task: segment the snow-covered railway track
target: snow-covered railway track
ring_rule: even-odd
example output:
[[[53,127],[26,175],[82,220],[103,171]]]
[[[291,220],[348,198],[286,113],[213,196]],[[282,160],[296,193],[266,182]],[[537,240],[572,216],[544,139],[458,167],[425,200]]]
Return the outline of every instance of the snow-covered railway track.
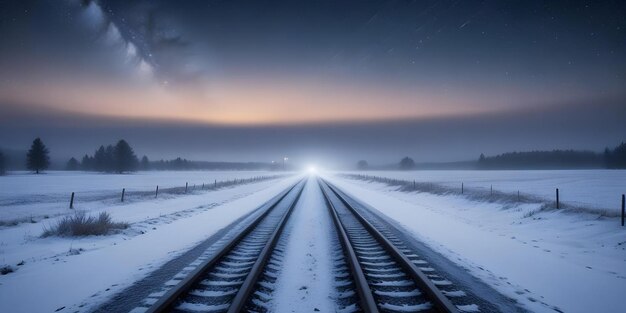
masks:
[[[445,283],[435,274],[424,274],[431,269],[423,266],[424,261],[405,247],[395,238],[388,238],[360,214],[335,188],[324,181],[319,180],[328,207],[332,216],[349,266],[357,289],[360,309],[365,312],[459,312],[459,310],[436,285]],[[465,303],[456,304],[464,308],[468,308]],[[456,296],[451,292],[449,296]]]
[[[295,185],[259,216],[237,236],[230,241],[217,253],[198,267],[157,300],[146,312],[239,312],[243,310],[259,279],[267,262],[271,257],[273,250],[290,215],[296,205],[304,187],[305,181],[301,181]]]

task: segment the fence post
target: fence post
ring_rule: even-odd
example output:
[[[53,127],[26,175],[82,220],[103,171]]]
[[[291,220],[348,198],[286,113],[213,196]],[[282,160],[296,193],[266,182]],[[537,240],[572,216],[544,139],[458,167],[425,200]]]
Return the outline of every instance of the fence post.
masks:
[[[494,186],[490,185],[490,194],[492,197],[493,193],[493,187]]]
[[[517,194],[517,199],[519,203],[520,200],[520,193],[518,189]]]
[[[70,209],[73,209],[74,197],[75,193],[73,191],[71,194],[70,205]]]
[[[157,184],[156,188],[155,197],[156,199],[158,197],[158,193],[159,187]]]
[[[624,196],[622,193],[622,226],[624,226],[624,215],[626,215],[626,204],[624,200]]]
[[[215,190],[217,187],[217,181],[215,178],[214,185]]]
[[[188,182],[186,182],[185,189],[185,193],[187,193],[188,186]]]
[[[461,194],[464,194],[464,183],[462,182]]]
[[[559,209],[560,207],[559,191],[558,187],[557,189],[556,187],[556,208]]]
[[[121,198],[121,202],[124,202],[125,190],[125,188],[123,188]]]

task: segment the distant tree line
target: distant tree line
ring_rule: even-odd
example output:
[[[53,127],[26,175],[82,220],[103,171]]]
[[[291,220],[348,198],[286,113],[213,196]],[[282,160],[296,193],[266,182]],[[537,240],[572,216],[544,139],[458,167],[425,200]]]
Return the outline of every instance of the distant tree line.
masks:
[[[478,160],[478,169],[548,169],[583,168],[626,168],[626,144],[623,143],[614,149],[606,148],[604,154],[597,153],[590,151],[562,150],[519,152],[513,152],[487,157],[482,153]]]
[[[85,155],[80,163],[75,158],[71,158],[67,163],[66,168],[68,170],[78,170],[103,172],[112,173],[120,173],[136,171],[139,167],[139,161],[132,148],[124,139],[118,141],[116,145],[107,145],[106,148],[103,144],[96,150],[92,156],[88,155]]]
[[[626,143],[622,142],[621,144],[612,150],[606,147],[604,154],[604,158],[607,168],[616,169],[622,169],[626,168]]]
[[[91,155],[85,154],[80,161],[72,156],[65,164],[65,170],[75,171],[79,170],[112,173],[121,173],[139,170],[257,170],[279,170],[283,168],[276,163],[248,162],[219,162],[191,161],[180,157],[170,160],[150,161],[146,155],[138,159],[132,147],[123,138],[114,145],[102,145]],[[41,139],[37,137],[32,143],[25,160],[26,168],[38,174],[50,167],[50,152]],[[15,168],[22,167],[16,163],[9,163],[23,158],[23,154],[15,151],[8,157],[5,151],[0,150],[0,175],[4,175],[8,167]]]
[[[1,149],[0,151],[0,175],[4,175],[6,172],[6,162],[7,164],[6,158]]]
[[[178,158],[170,160],[162,160],[149,162],[148,165],[150,169],[161,170],[276,170],[280,169],[277,164],[273,164],[258,162],[219,162],[197,161],[193,161],[178,157]]]

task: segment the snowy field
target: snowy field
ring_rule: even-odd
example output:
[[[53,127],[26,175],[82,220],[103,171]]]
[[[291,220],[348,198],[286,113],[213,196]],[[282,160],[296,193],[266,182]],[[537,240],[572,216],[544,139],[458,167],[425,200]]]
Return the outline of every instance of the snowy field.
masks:
[[[258,207],[297,181],[298,177],[291,176],[282,178],[188,194],[146,199],[116,205],[90,204],[96,208],[92,213],[107,211],[114,221],[130,223],[130,227],[122,232],[114,235],[71,238],[57,237],[40,238],[44,228],[54,224],[60,217],[53,217],[34,223],[23,223],[9,227],[0,227],[0,267],[9,266],[15,272],[0,276],[0,312],[52,312],[61,308],[63,312],[87,311],[134,282],[144,277],[163,264],[188,250],[226,226]],[[189,172],[165,172],[146,175],[126,175],[122,177],[81,174],[77,175],[93,188],[97,185],[86,178],[100,179],[111,182],[106,188],[116,188],[124,183],[124,177],[136,182],[136,186],[145,183],[157,183],[156,178],[171,178],[182,182]],[[217,179],[218,175],[223,179],[256,176],[269,173],[245,172],[217,172],[197,172],[196,178]],[[47,177],[63,176],[63,173],[54,173]]]
[[[344,176],[328,174],[329,180],[345,191],[404,228],[407,232],[504,294],[516,300],[534,312],[624,312],[623,298],[626,293],[626,227],[621,227],[617,218],[606,218],[591,214],[555,210],[539,211],[540,203],[508,204],[470,200],[460,195],[438,195],[421,192],[407,192],[383,183],[350,179]],[[526,185],[529,190],[541,190],[540,185],[547,186],[554,184],[569,186],[573,189],[584,193],[586,188],[607,193],[625,172],[621,171],[607,171],[506,172],[509,176],[502,172],[447,171],[443,172],[386,172],[390,176],[405,179],[418,178],[452,184],[457,175],[478,185],[499,181],[499,185],[513,187],[515,182]],[[383,176],[380,171],[369,174]],[[621,185],[623,189],[626,181],[622,178]],[[482,178],[477,175],[483,173],[488,176]]]
[[[124,187],[127,193],[126,202],[132,202],[137,200],[132,194],[138,192],[154,193],[157,185],[161,191],[160,197],[170,197],[163,192],[168,188],[178,187],[183,189],[188,182],[190,191],[197,190],[203,183],[211,184],[215,182],[264,176],[275,176],[276,172],[262,171],[155,171],[139,172],[131,174],[106,174],[87,172],[52,171],[37,175],[25,172],[13,172],[9,175],[0,177],[0,221],[7,221],[31,218],[38,220],[45,216],[50,217],[61,214],[68,213],[68,209],[71,193],[75,191],[75,208],[86,210],[97,210],[107,206],[119,205],[121,192]]]
[[[51,171],[38,175],[34,175],[29,172],[12,172],[6,176],[0,176],[0,199],[7,199],[23,197],[30,197],[42,195],[61,194],[67,196],[72,192],[83,193],[113,191],[118,193],[123,188],[129,190],[152,191],[159,184],[159,188],[184,187],[185,183],[201,185],[203,183],[212,183],[216,180],[223,180],[247,178],[257,176],[271,175],[276,172],[262,171],[142,171],[130,174],[112,174],[72,171]]]
[[[618,210],[621,204],[621,195],[626,193],[626,170],[507,170],[503,171],[497,170],[484,171],[470,170],[420,170],[418,171],[378,171],[346,172],[350,174],[356,174],[376,176],[420,182],[435,183],[460,190],[462,182],[467,190],[474,188],[476,189],[489,190],[492,185],[494,190],[503,192],[529,194],[541,197],[553,201],[555,197],[555,189],[559,188],[561,201],[577,206],[601,209]]]

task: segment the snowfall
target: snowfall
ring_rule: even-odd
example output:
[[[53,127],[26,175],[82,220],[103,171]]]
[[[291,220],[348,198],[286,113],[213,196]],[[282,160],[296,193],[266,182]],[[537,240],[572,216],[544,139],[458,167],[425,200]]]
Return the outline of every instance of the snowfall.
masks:
[[[0,177],[0,223],[0,257],[0,266],[8,266],[14,271],[0,277],[0,312],[88,312],[169,261],[184,253],[261,205],[302,178],[302,174],[286,176],[206,190],[199,186],[218,181],[277,175],[271,172],[208,172],[144,172],[126,175],[56,172],[40,175],[20,173]],[[573,206],[618,211],[620,194],[626,193],[626,171],[459,171],[371,172],[367,175],[441,184],[453,190],[463,181],[465,188],[486,189],[535,195],[546,202],[524,203],[478,200],[456,192],[440,194],[403,190],[396,186],[344,175],[365,173],[319,173],[351,196],[393,221],[405,231],[505,295],[518,301],[522,307],[535,312],[625,312],[623,298],[626,293],[626,227],[619,226],[619,218],[612,215],[598,215],[597,211],[545,209],[545,204],[552,200],[555,188],[560,188],[563,201]],[[274,309],[279,312],[318,308],[323,312],[332,311],[332,247],[328,230],[332,225],[317,191],[308,183],[285,231],[288,235],[283,266],[274,295]],[[78,210],[93,214],[106,210],[115,221],[130,223],[130,227],[118,234],[77,238],[53,237],[41,238],[42,232],[61,218]],[[149,196],[135,196],[132,191],[154,192],[156,188],[184,187],[187,182],[190,192]],[[76,193],[74,210],[68,208],[71,191]],[[122,187],[130,194],[123,204],[119,199]]]

